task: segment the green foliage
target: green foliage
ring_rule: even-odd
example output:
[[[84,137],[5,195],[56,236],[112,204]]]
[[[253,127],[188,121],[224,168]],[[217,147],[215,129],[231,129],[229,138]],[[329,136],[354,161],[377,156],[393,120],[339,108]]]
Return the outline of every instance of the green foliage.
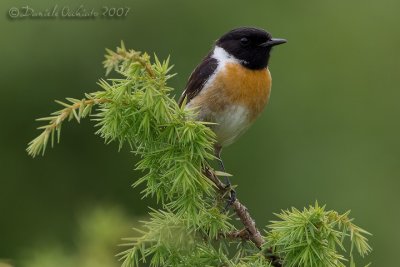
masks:
[[[212,244],[207,241],[201,240],[201,236],[190,230],[187,226],[189,218],[182,218],[171,212],[159,211],[150,212],[151,220],[143,222],[143,230],[139,229],[134,229],[142,235],[137,238],[133,238],[125,239],[131,243],[124,244],[133,247],[120,254],[124,260],[123,267],[140,266],[139,261],[145,262],[147,256],[152,255],[150,262],[150,266],[219,266],[229,261],[222,249],[216,250]]]
[[[121,148],[125,143],[141,158],[135,168],[145,173],[133,186],[144,184],[143,197],[155,197],[162,208],[150,211],[150,220],[142,222],[142,226],[134,230],[141,235],[137,237],[126,239],[129,248],[118,255],[123,261],[123,267],[135,267],[147,261],[153,266],[275,266],[270,260],[267,244],[273,246],[274,252],[283,258],[286,266],[343,266],[341,262],[344,258],[338,253],[336,247],[343,248],[343,238],[350,232],[352,242],[362,256],[370,251],[365,236],[366,232],[351,223],[346,214],[341,216],[334,212],[325,212],[323,208],[316,207],[302,212],[295,210],[278,215],[283,221],[273,223],[265,238],[267,242],[262,251],[252,243],[250,236],[230,238],[238,230],[231,222],[231,214],[222,212],[224,201],[219,188],[205,176],[204,170],[208,169],[217,176],[223,173],[213,171],[209,163],[214,157],[213,146],[215,135],[205,122],[195,121],[195,110],[181,108],[170,95],[172,88],[167,86],[167,81],[174,76],[170,71],[169,59],[161,62],[155,55],[153,63],[149,55],[132,50],[127,50],[123,44],[115,52],[107,49],[106,59],[103,63],[108,73],[114,69],[121,77],[106,80],[102,79],[97,83],[102,90],[87,94],[83,100],[67,98],[68,103],[58,102],[64,107],[47,118],[40,119],[49,123],[39,128],[44,130],[37,138],[30,142],[27,150],[30,155],[35,156],[44,152],[49,140],[54,144],[56,134],[59,141],[62,123],[66,120],[79,119],[91,115],[96,124],[96,133],[104,139],[106,143],[117,142]]]
[[[351,246],[350,252],[351,266],[354,266],[353,256],[352,254],[354,245],[360,255],[364,256],[370,252],[372,248],[368,245],[366,235],[370,235],[368,232],[355,225],[348,216],[350,211],[340,215],[335,211],[326,211],[324,207],[320,207],[317,202],[315,205],[300,211],[294,208],[290,211],[287,210],[277,215],[282,221],[273,221],[269,227],[270,231],[268,232],[266,237],[267,243],[265,244],[266,248],[273,247],[276,253],[285,260],[284,263],[286,267],[304,266],[327,267],[340,267],[344,266],[345,257],[339,253],[338,249],[345,251],[345,246],[344,242],[347,236],[350,238]]]
[[[61,128],[63,121],[67,120],[69,121],[75,118],[79,123],[81,118],[84,118],[90,114],[94,105],[95,105],[107,100],[99,99],[93,99],[91,95],[86,95],[87,99],[82,99],[82,100],[71,98],[67,98],[68,103],[56,100],[56,102],[65,108],[54,112],[50,115],[52,116],[37,119],[37,121],[48,121],[50,122],[46,125],[37,128],[43,130],[43,132],[29,143],[27,150],[28,154],[34,157],[41,153],[44,155],[49,139],[53,148],[56,138],[59,143],[61,132]]]

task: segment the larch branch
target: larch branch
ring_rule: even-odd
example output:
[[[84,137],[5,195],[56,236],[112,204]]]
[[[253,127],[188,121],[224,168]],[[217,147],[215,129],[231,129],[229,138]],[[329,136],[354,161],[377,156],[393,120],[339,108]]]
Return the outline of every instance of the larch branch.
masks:
[[[232,205],[234,211],[244,226],[248,234],[244,234],[243,230],[236,231],[228,234],[227,237],[230,238],[234,238],[247,239],[253,242],[255,246],[261,250],[263,245],[266,242],[256,226],[255,220],[251,216],[246,206],[241,203],[237,197],[235,201]],[[226,190],[230,190],[211,170],[207,169],[205,171],[205,176],[211,180],[215,185],[220,194],[225,194]],[[277,267],[282,267],[281,259],[276,255],[274,255],[271,248],[267,250],[266,258],[271,262],[272,266]]]

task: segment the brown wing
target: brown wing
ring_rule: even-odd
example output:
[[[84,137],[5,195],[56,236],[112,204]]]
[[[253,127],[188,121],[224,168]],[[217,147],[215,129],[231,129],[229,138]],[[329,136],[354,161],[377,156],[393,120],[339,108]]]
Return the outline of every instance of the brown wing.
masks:
[[[201,90],[203,89],[204,85],[212,74],[214,73],[218,65],[218,61],[209,54],[195,69],[190,76],[186,86],[178,102],[180,107],[186,97],[186,103],[189,103],[194,97],[198,95]]]

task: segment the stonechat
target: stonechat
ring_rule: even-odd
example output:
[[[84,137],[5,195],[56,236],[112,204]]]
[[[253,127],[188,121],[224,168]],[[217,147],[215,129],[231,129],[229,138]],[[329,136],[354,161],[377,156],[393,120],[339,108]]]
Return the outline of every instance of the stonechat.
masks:
[[[271,50],[274,46],[286,43],[284,39],[272,38],[271,34],[262,29],[249,27],[242,27],[231,30],[218,39],[212,49],[191,74],[184,91],[179,101],[179,105],[185,104],[187,108],[196,108],[197,120],[215,123],[210,126],[216,135],[215,154],[221,165],[222,170],[226,171],[220,156],[222,148],[231,144],[242,134],[246,131],[260,114],[268,102],[271,90],[271,75],[268,67]],[[231,192],[231,203],[235,200],[234,191]],[[226,178],[228,186],[230,181]]]

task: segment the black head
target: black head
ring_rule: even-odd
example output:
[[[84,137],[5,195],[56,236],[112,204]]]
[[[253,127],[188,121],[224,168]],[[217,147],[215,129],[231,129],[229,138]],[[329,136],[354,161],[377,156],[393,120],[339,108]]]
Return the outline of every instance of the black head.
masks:
[[[276,39],[272,38],[271,34],[262,29],[247,27],[241,27],[230,31],[216,41],[216,45],[224,49],[230,54],[241,61],[244,66],[251,69],[261,69],[267,67],[272,47],[281,44],[286,43],[286,40],[282,39]]]

